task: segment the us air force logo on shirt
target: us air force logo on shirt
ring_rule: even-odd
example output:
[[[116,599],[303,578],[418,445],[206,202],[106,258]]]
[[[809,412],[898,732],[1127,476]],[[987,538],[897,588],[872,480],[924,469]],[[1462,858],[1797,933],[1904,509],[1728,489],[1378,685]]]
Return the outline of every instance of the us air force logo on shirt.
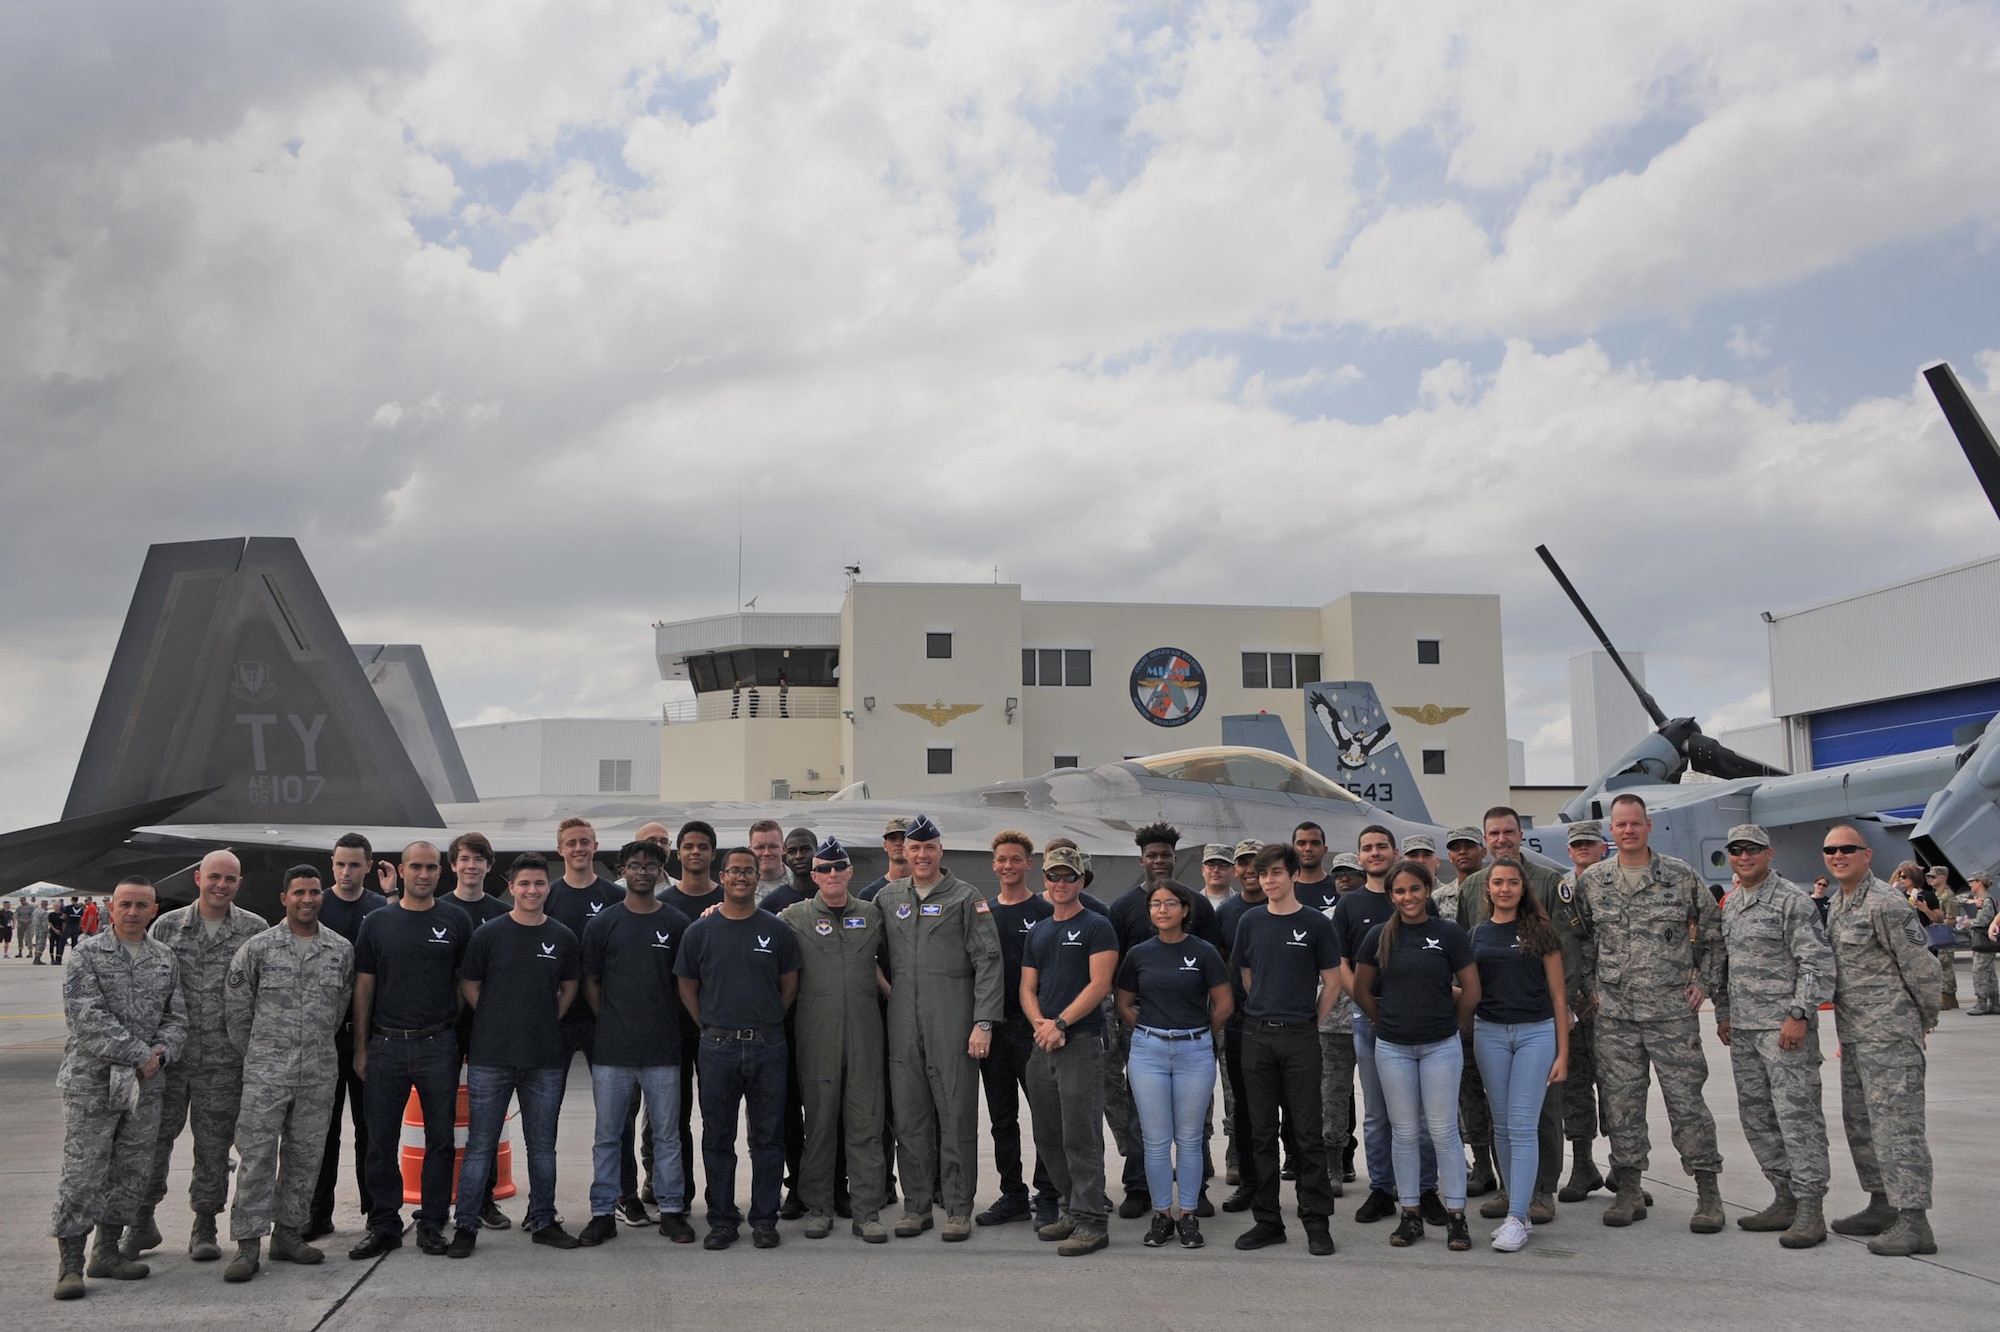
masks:
[[[1060,941],[1060,946],[1082,946],[1080,942],[1081,929],[1066,931],[1066,938]]]
[[[771,953],[771,937],[761,935],[757,937],[757,945],[752,951],[756,953],[762,953],[767,954]]]
[[[449,927],[431,927],[431,942],[449,943]]]
[[[594,917],[602,911],[604,903],[593,901],[587,904],[587,914]]]
[[[666,948],[670,946],[670,932],[654,931],[655,935],[655,941],[651,946],[655,948]]]
[[[1307,947],[1308,930],[1293,930],[1291,934],[1291,938],[1286,941],[1288,946]]]
[[[539,956],[545,960],[557,960],[555,955],[556,943],[541,943]]]
[[[814,928],[816,933],[823,937],[832,935],[833,930],[833,926],[831,921],[823,919],[816,922]]]
[[[1199,970],[1196,957],[1183,957],[1182,967],[1180,969],[1184,971],[1195,971]]]
[[[908,919],[911,915],[911,905],[906,902],[898,905],[896,912],[897,919]]]
[[[1426,936],[1422,951],[1443,951],[1440,938]]]

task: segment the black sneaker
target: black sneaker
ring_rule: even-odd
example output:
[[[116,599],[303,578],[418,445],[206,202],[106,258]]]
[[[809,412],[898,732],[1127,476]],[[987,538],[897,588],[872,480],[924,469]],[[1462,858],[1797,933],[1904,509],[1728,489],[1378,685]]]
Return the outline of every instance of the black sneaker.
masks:
[[[1420,1194],[1419,1205],[1423,1218],[1430,1226],[1443,1227],[1448,1224],[1449,1215],[1439,1194],[1434,1190],[1426,1190]]]
[[[617,1207],[617,1218],[632,1226],[649,1226],[655,1224],[656,1219],[647,1209],[644,1203],[637,1196],[621,1200]]]
[[[1393,1247],[1408,1247],[1424,1239],[1425,1226],[1422,1214],[1418,1211],[1404,1211],[1399,1226],[1391,1236],[1390,1242]]]
[[[1148,1232],[1142,1242],[1146,1247],[1153,1248],[1165,1247],[1174,1240],[1176,1233],[1174,1221],[1167,1212],[1155,1212]]]
[[[1184,1213],[1177,1223],[1179,1241],[1182,1247],[1188,1249],[1197,1249],[1204,1246],[1205,1241],[1196,1218]]]
[[[493,1203],[489,1201],[480,1213],[481,1228],[486,1230],[505,1231],[512,1228],[512,1221]]]
[[[712,1251],[725,1250],[733,1244],[739,1236],[737,1230],[724,1224],[711,1227],[703,1242],[704,1249]]]
[[[1287,1242],[1286,1228],[1280,1223],[1259,1221],[1235,1240],[1235,1249],[1247,1251]]]
[[[448,1242],[443,1235],[441,1227],[424,1224],[417,1227],[417,1245],[420,1251],[430,1256],[444,1256],[448,1249]]]
[[[1203,1218],[1212,1218],[1215,1214],[1215,1208],[1209,1197],[1208,1190],[1204,1187],[1198,1195],[1198,1200],[1194,1215]]]
[[[1449,1213],[1446,1227],[1447,1237],[1447,1246],[1449,1250],[1462,1252],[1471,1249],[1471,1240],[1467,1219],[1462,1211]]]
[[[1353,1218],[1357,1223],[1368,1224],[1382,1220],[1394,1215],[1397,1209],[1396,1200],[1388,1194],[1377,1190],[1371,1190],[1368,1196],[1356,1211]]]
[[[1060,1206],[1055,1198],[1035,1200],[1033,1223],[1037,1230],[1055,1223],[1060,1213]]]
[[[453,1259],[464,1259],[472,1256],[477,1240],[477,1231],[459,1227],[455,1232],[447,1248],[446,1257]]]
[[[1133,1191],[1128,1193],[1117,1209],[1117,1215],[1123,1219],[1136,1219],[1153,1210],[1153,1204],[1149,1194],[1142,1191]]]
[[[780,1234],[775,1227],[753,1227],[752,1232],[753,1246],[758,1249],[773,1249],[780,1246],[781,1240]]]
[[[618,1239],[618,1227],[616,1219],[612,1215],[594,1216],[576,1236],[576,1243],[582,1247],[596,1247],[607,1241]]]
[[[559,1220],[531,1233],[533,1243],[564,1250],[574,1249],[580,1246],[578,1238],[567,1231]]]
[[[691,1244],[695,1242],[696,1237],[686,1213],[662,1212],[659,1224],[659,1233],[675,1244]]]
[[[993,1205],[975,1216],[975,1223],[981,1226],[994,1226],[1021,1219],[1030,1215],[1031,1209],[1026,1198],[1003,1194]]]
[[[781,1220],[796,1220],[805,1215],[807,1209],[805,1203],[799,1198],[796,1188],[786,1191],[778,1215]]]
[[[1329,1256],[1334,1254],[1336,1250],[1326,1218],[1306,1218],[1303,1223],[1308,1239],[1308,1249],[1313,1256]]]
[[[1233,1214],[1249,1210],[1254,1200],[1255,1189],[1248,1185],[1241,1185],[1222,1203],[1222,1211]]]

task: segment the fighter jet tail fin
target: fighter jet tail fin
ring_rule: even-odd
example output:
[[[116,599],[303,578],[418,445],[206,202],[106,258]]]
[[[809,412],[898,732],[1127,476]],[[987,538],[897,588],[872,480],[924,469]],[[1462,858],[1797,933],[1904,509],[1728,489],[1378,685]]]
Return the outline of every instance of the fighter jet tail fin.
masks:
[[[160,821],[179,824],[295,823],[437,827],[442,823],[436,806],[294,540],[273,538],[233,538],[150,547],[69,794],[64,821],[188,795],[197,797]]]
[[[1388,715],[1371,683],[1363,681],[1320,682],[1304,686],[1306,709],[1307,765],[1386,813],[1416,822],[1432,821],[1414,775],[1401,750]],[[1456,714],[1440,708],[1440,722]]]

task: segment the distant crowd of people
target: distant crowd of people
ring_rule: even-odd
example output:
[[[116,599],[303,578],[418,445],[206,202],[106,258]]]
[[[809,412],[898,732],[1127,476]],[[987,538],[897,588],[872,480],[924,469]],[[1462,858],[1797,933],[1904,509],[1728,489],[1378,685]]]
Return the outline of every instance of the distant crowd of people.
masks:
[[[15,902],[0,902],[0,957],[31,959],[36,966],[51,962],[61,966],[66,951],[84,937],[98,934],[102,912],[96,899],[73,896],[65,901],[24,896]]]
[[[344,1117],[365,1226],[348,1257],[373,1260],[403,1246],[405,1188],[416,1194],[414,1244],[430,1256],[472,1258],[482,1233],[514,1224],[494,1203],[496,1155],[510,1101],[519,1105],[531,1241],[561,1250],[599,1246],[640,1225],[679,1245],[779,1247],[783,1220],[819,1241],[841,1220],[869,1245],[935,1230],[948,1243],[1021,1219],[1064,1257],[1094,1254],[1111,1242],[1105,1129],[1122,1160],[1119,1218],[1148,1221],[1143,1246],[1201,1248],[1216,1174],[1231,1188],[1220,1210],[1252,1214],[1238,1251],[1288,1242],[1283,1182],[1311,1254],[1332,1255],[1335,1201],[1366,1172],[1355,1223],[1395,1222],[1387,1242],[1404,1249],[1441,1230],[1448,1251],[1472,1247],[1467,1200],[1481,1197],[1492,1249],[1516,1252],[1567,1203],[1610,1189],[1603,1224],[1624,1228],[1649,1217],[1647,1087],[1657,1079],[1682,1167],[1696,1182],[1692,1232],[1726,1228],[1698,1012],[1710,1004],[1733,1071],[1740,1119],[1773,1201],[1735,1224],[1797,1250],[1849,1233],[1883,1256],[1931,1253],[1931,1161],[1924,1133],[1925,1042],[1947,989],[1927,926],[1944,905],[1876,879],[1865,838],[1844,824],[1823,836],[1826,887],[1808,890],[1776,873],[1766,831],[1744,823],[1725,842],[1734,887],[1720,903],[1691,866],[1653,850],[1644,800],[1626,793],[1600,822],[1567,824],[1568,873],[1523,856],[1521,818],[1505,806],[1445,835],[1448,882],[1433,838],[1370,825],[1339,855],[1310,820],[1281,842],[1204,846],[1198,887],[1176,880],[1180,834],[1164,823],[1138,830],[1140,882],[1101,901],[1090,856],[1074,842],[1003,832],[988,845],[996,888],[980,889],[943,867],[943,832],[925,815],[890,820],[882,839],[888,873],[856,888],[854,856],[838,840],[759,821],[741,846],[723,846],[710,824],[645,825],[601,867],[595,828],[565,819],[555,861],[525,852],[505,865],[505,896],[485,891],[497,857],[481,833],[404,846],[392,862],[354,832],[337,839],[329,863],[285,871],[276,925],[236,905],[243,870],[222,850],[200,862],[195,903],[157,916],[153,885],[129,876],[66,961],[65,1148],[54,1218],[60,1300],[82,1296],[88,1278],[144,1278],[178,1137],[192,1134],[190,1259],[219,1262],[229,1208],[227,1282],[250,1282],[268,1261],[317,1264],[334,1223]],[[594,1106],[587,1221],[572,1232],[556,1208],[558,1117],[576,1054],[588,1064]],[[1866,1206],[1830,1223],[1819,1012],[1830,1001],[1841,1051],[1841,1114]],[[1000,1188],[978,1208],[979,1099],[984,1099]],[[407,1183],[398,1158],[412,1093],[423,1124],[422,1170]],[[453,1179],[457,1087],[470,1105],[462,1171]],[[749,1196],[737,1198],[738,1116],[748,1119]],[[1978,884],[1967,926],[1995,931],[1989,885]],[[1224,1148],[1218,1171],[1211,1125],[1220,1085]],[[700,1158],[704,1231],[693,1224]]]

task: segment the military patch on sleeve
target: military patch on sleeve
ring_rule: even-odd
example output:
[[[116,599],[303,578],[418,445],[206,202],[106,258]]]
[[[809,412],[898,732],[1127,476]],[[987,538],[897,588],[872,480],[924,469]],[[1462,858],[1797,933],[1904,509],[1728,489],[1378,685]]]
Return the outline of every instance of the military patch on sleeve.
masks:
[[[1926,933],[1914,913],[1906,913],[1903,918],[1902,923],[1903,932],[1908,940],[1913,944],[1926,947],[1928,942]]]
[[[227,985],[233,989],[239,989],[247,984],[247,975],[240,969],[232,968],[227,977]]]
[[[64,996],[71,999],[81,997],[84,991],[82,968],[68,968],[64,984]]]
[[[990,904],[985,898],[975,899],[974,911],[981,914],[990,914]]]

